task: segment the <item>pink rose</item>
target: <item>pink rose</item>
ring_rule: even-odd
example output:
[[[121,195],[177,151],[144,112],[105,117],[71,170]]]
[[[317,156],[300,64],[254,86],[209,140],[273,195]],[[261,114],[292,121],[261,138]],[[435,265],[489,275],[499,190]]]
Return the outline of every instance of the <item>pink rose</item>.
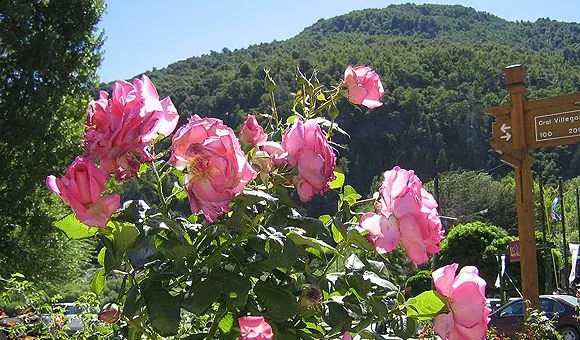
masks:
[[[380,100],[384,94],[384,90],[379,77],[376,72],[369,67],[365,66],[358,66],[354,68],[350,66],[345,70],[344,77],[344,83],[348,90],[348,97],[351,102],[358,105],[361,104],[370,109],[380,107],[382,104]]]
[[[457,276],[455,276],[458,266],[456,263],[438,269],[432,273],[436,291],[448,299],[447,303],[448,313],[440,314],[436,316],[434,320],[436,333],[444,339],[454,340],[471,339],[485,339],[489,320],[490,309],[486,304],[485,292],[486,286],[485,280],[478,276],[478,268],[471,266],[466,266],[462,268]]]
[[[258,146],[262,144],[267,141],[267,136],[262,127],[258,123],[255,116],[249,114],[246,120],[243,124],[240,133],[240,142],[245,145],[249,144],[251,145]]]
[[[113,173],[117,180],[127,179],[136,175],[141,162],[147,162],[155,159],[148,149],[159,135],[168,136],[173,132],[180,117],[169,96],[160,101],[156,90],[152,82],[147,76],[143,75],[141,79],[134,79],[133,84],[120,80],[115,83],[110,98],[107,92],[101,91],[98,100],[90,102],[86,123],[84,148],[88,157],[99,161],[103,169],[109,174]]]
[[[107,175],[90,160],[82,157],[77,157],[73,163],[67,168],[65,176],[61,178],[57,178],[51,175],[46,178],[47,187],[61,197],[65,204],[69,205],[75,212],[78,220],[90,226],[105,227],[111,216],[120,206],[120,195],[109,195],[101,197],[101,193],[106,189]]]
[[[230,210],[229,204],[233,198],[242,191],[245,187],[256,175],[240,147],[239,143],[232,129],[223,124],[221,120],[210,118],[201,118],[196,115],[189,119],[188,123],[180,128],[174,136],[171,148],[172,152],[170,162],[176,168],[185,172],[185,189],[188,195],[192,211],[196,213],[202,211],[208,221],[214,222],[219,215]]]
[[[282,138],[282,147],[288,154],[288,164],[293,167],[297,167],[298,171],[298,175],[294,178],[294,183],[297,189],[301,201],[306,202],[311,200],[315,194],[321,194],[329,189],[329,182],[334,179],[334,170],[336,163],[336,157],[325,136],[318,124],[312,120],[307,121],[303,123],[302,119],[297,119],[292,126],[285,131]]]
[[[274,338],[274,334],[270,325],[265,321],[263,317],[259,316],[245,316],[238,319],[239,326],[240,328],[241,340],[270,340]]]
[[[428,260],[427,253],[433,254],[439,252],[439,244],[443,237],[439,216],[436,209],[437,203],[432,196],[422,188],[422,183],[412,170],[405,170],[398,167],[384,173],[384,180],[379,190],[379,198],[376,204],[378,213],[369,212],[364,214],[359,222],[360,226],[368,232],[367,238],[379,253],[386,253],[391,251],[401,242],[411,260],[416,264],[422,264]]]
[[[120,316],[120,311],[117,305],[113,303],[110,303],[106,304],[98,315],[98,319],[105,322],[112,324],[117,322],[119,320]]]
[[[347,332],[344,332],[341,338],[341,340],[352,340],[352,336],[351,336],[350,332],[346,331]]]

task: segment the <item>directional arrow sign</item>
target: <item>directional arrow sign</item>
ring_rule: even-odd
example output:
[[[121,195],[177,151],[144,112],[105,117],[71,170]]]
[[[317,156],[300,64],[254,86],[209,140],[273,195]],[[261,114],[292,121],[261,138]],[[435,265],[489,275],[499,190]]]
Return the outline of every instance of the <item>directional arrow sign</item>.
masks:
[[[533,149],[560,145],[580,143],[580,92],[572,94],[553,97],[530,101],[526,101],[524,105],[525,117],[524,131],[526,144],[526,148]],[[511,139],[513,144],[513,130],[508,132],[511,128],[510,105],[501,105],[503,106],[490,107],[483,109],[486,113],[495,117],[497,126],[492,128],[494,137],[503,140],[496,144],[504,150]]]
[[[511,130],[511,126],[510,126],[506,124],[504,122],[500,128],[501,132],[505,133],[500,138],[505,140],[507,143],[511,138],[511,133],[507,132],[510,128]]]

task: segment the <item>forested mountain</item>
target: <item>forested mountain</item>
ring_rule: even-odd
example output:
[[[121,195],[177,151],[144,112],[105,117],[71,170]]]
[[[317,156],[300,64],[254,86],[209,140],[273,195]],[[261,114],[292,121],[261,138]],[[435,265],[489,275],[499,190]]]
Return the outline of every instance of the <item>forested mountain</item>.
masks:
[[[381,76],[386,92],[383,107],[366,113],[345,105],[337,123],[350,133],[351,138],[342,140],[347,146],[347,150],[339,150],[342,157],[341,166],[351,174],[349,183],[367,195],[373,178],[394,165],[415,169],[426,182],[438,171],[461,169],[479,170],[495,168],[500,163],[499,157],[491,150],[487,141],[490,136],[491,118],[484,115],[482,108],[506,103],[507,97],[503,80],[503,67],[516,63],[523,63],[527,70],[528,99],[577,92],[580,88],[580,24],[541,19],[534,22],[512,22],[463,6],[417,5],[406,4],[359,11],[317,22],[293,38],[284,41],[261,44],[233,51],[227,49],[177,62],[163,69],[147,72],[163,96],[171,96],[183,119],[193,114],[220,118],[233,127],[237,127],[248,113],[270,112],[263,84],[264,68],[269,68],[277,84],[278,103],[283,103],[279,111],[289,114],[296,66],[306,74],[319,69],[321,82],[330,85],[341,78],[346,66],[365,64],[374,68]],[[577,176],[580,169],[580,147],[576,145],[536,151],[536,169],[548,178]],[[507,167],[501,167],[493,172],[498,175],[507,173]]]

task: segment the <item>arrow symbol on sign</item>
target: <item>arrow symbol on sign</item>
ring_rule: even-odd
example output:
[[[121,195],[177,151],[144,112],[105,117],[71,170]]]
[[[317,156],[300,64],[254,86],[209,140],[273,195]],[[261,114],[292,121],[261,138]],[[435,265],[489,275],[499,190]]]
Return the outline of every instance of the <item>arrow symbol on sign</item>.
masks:
[[[507,131],[512,128],[510,127],[512,126],[506,125],[504,122],[500,128],[500,130],[506,134],[502,136],[499,138],[504,139],[507,143],[511,138],[511,134],[508,132]]]

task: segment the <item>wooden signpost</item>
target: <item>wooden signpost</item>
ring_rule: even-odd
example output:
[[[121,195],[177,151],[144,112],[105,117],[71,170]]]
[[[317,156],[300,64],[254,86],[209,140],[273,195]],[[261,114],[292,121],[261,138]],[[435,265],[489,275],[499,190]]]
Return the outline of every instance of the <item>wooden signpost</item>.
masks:
[[[484,108],[485,112],[495,117],[495,121],[492,125],[492,137],[489,141],[493,149],[501,155],[503,161],[514,168],[515,173],[520,261],[520,265],[522,276],[522,290],[524,299],[529,301],[533,307],[539,308],[538,272],[537,268],[534,217],[533,179],[531,169],[534,160],[527,150],[559,145],[580,143],[580,93],[530,101],[525,100],[525,71],[521,65],[511,65],[504,69],[505,79],[507,90],[510,95],[510,104],[501,106]]]

